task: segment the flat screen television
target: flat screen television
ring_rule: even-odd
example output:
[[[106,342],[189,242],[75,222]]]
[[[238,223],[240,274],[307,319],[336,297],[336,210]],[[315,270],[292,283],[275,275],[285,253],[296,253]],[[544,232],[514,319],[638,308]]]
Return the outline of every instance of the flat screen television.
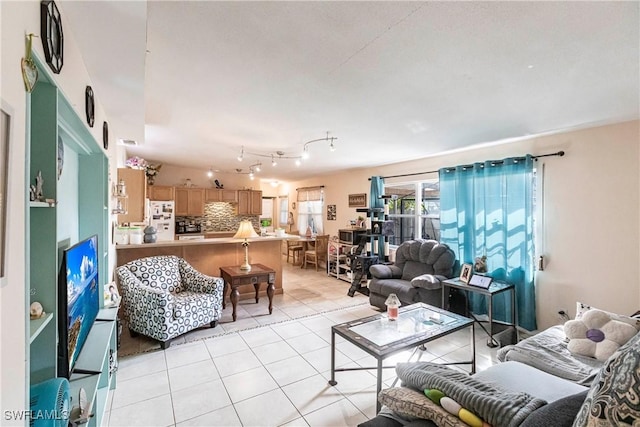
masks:
[[[97,234],[81,241],[64,251],[58,282],[58,311],[59,315],[58,324],[59,339],[58,352],[58,376],[69,378],[74,368],[75,363],[94,323],[100,307],[100,299],[102,291],[98,278],[98,247]]]

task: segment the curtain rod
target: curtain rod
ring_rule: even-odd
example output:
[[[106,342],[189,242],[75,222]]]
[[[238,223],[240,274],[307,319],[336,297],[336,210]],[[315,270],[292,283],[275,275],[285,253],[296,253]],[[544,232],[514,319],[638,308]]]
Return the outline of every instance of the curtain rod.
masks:
[[[404,174],[388,176],[382,176],[383,179],[389,178],[404,177],[420,175],[432,173],[438,173],[439,171],[440,170],[436,170],[432,171],[418,172],[416,173]],[[537,161],[538,158],[554,156],[558,156],[561,157],[565,155],[565,151],[557,151],[559,152],[544,154],[542,155],[532,156],[533,159]],[[525,158],[523,157],[518,157],[523,159]],[[448,168],[444,168],[442,169],[446,169]],[[370,182],[371,178],[369,178]]]
[[[296,188],[296,191],[304,190],[319,189],[326,187],[323,185],[319,185],[321,186],[316,186],[306,187]]]

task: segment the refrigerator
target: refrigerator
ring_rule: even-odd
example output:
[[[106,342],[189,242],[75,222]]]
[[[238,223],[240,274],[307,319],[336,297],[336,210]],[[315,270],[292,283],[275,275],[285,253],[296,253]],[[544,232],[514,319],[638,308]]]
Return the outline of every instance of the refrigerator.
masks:
[[[155,227],[157,231],[157,241],[175,240],[175,226],[174,205],[174,201],[149,201],[149,225]]]

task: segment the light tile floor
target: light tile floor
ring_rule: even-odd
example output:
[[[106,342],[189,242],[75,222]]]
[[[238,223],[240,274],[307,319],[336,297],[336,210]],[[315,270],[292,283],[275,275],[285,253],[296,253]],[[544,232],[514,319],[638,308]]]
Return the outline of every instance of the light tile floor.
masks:
[[[285,263],[283,274],[284,294],[275,296],[273,313],[270,317],[266,311],[266,302],[240,301],[238,309],[238,322],[231,322],[229,305],[213,336],[211,330],[194,331],[186,337],[183,344],[175,344],[165,351],[154,351],[120,358],[116,390],[111,392],[107,405],[106,426],[354,426],[375,416],[375,371],[336,372],[336,387],[329,386],[331,325],[371,315],[379,312],[367,303],[368,298],[358,293],[352,298],[347,296],[349,284],[312,269],[303,270]],[[469,359],[470,330],[466,329],[428,344],[422,359],[444,363]],[[336,367],[375,366],[375,359],[337,336]],[[481,370],[495,363],[496,350],[486,347],[486,335],[476,327],[477,370]],[[383,387],[390,387],[395,379],[394,370],[388,369],[383,372]],[[408,360],[410,351],[386,360],[385,365]],[[318,313],[341,307],[346,307],[336,311]]]

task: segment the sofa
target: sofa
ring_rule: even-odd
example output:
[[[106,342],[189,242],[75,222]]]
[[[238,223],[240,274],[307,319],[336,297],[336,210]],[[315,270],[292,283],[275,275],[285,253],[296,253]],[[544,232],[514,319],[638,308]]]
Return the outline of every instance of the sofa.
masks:
[[[501,362],[471,376],[442,365],[426,362],[400,363],[395,367],[403,386],[381,390],[379,397],[384,409],[375,417],[359,427],[442,427],[485,426],[532,427],[635,426],[640,425],[640,326],[638,319],[628,318],[636,329],[631,338],[619,347],[604,361],[570,352],[573,343],[593,335],[595,329],[607,330],[603,323],[592,329],[582,328],[584,337],[568,339],[562,331],[570,329],[567,324],[552,327],[517,344],[500,349],[498,357]],[[609,337],[608,331],[605,339],[591,340],[592,347],[604,346]],[[432,390],[441,390],[442,394],[435,394]],[[452,408],[450,400],[458,404]],[[615,332],[612,339],[620,338]]]
[[[396,249],[394,264],[380,264],[372,265],[369,270],[371,280],[369,284],[369,298],[370,304],[384,310],[386,309],[385,302],[388,296],[393,293],[398,297],[402,305],[406,305],[421,302],[434,306],[441,307],[442,302],[442,288],[441,281],[453,277],[456,260],[454,252],[446,245],[433,240],[416,239],[404,242]]]

